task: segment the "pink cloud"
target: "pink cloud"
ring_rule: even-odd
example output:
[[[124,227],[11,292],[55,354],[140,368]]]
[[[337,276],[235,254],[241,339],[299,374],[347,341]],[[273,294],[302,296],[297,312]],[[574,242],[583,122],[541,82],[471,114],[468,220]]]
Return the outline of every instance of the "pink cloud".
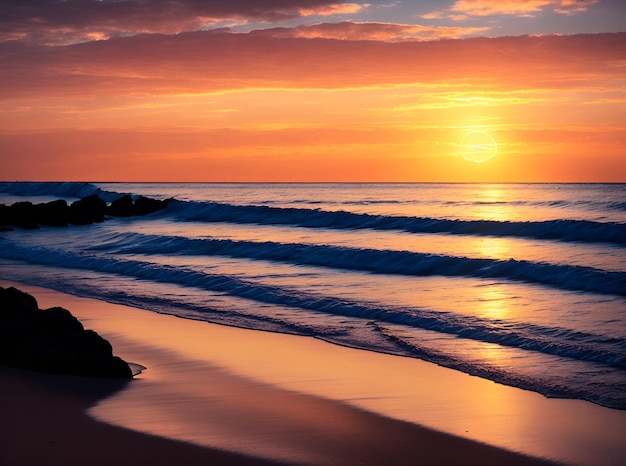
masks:
[[[362,23],[346,21],[337,23],[323,23],[312,25],[304,25],[291,28],[279,28],[264,30],[262,34],[267,34],[277,38],[319,38],[343,40],[364,40],[387,41],[424,40],[457,38],[482,33],[490,29],[486,27],[444,27],[374,22]]]
[[[587,10],[590,6],[599,3],[599,0],[561,0],[555,7],[555,11],[558,13],[567,14],[571,14]]]
[[[332,5],[321,6],[317,8],[304,8],[300,10],[301,16],[316,16],[314,15],[325,16],[351,14],[357,13],[369,7],[371,4],[343,3],[330,4]]]
[[[303,16],[351,13],[361,10],[365,5],[334,0],[153,0],[147,2],[143,0],[86,0],[76,1],[54,0],[21,0],[4,3],[0,17],[0,41],[19,39],[33,42],[53,44],[65,44],[90,40],[90,35],[100,35],[105,38],[140,33],[175,33],[200,29],[204,26],[226,20],[257,20],[274,22]]]
[[[208,31],[172,35],[150,34],[58,47],[0,44],[3,65],[0,69],[0,98],[6,101],[23,97],[74,97],[138,94],[167,94],[220,91],[254,87],[329,88],[419,83],[467,83],[477,86],[511,88],[587,86],[598,80],[608,83],[622,82],[626,55],[626,33],[531,37],[527,36],[430,41],[403,41],[399,42],[290,37],[276,37],[275,29],[242,34]]]
[[[527,0],[523,1],[515,0],[456,0],[449,9],[439,10],[433,12],[422,16],[423,18],[430,19],[446,18],[453,19],[460,14],[470,16],[512,15],[523,16],[532,16],[537,13],[546,9],[550,9],[558,13],[571,14],[578,12],[585,11],[591,6],[598,3],[600,0]]]

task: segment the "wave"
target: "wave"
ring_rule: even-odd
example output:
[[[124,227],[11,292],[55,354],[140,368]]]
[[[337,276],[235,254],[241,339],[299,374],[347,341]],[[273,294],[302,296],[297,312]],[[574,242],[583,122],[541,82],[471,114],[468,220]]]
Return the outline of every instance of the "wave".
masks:
[[[178,287],[178,284],[166,285],[160,284],[120,287],[97,272],[62,270],[56,271],[39,267],[35,270],[15,264],[11,270],[12,274],[18,281],[54,289],[79,296],[83,296],[185,318],[239,327],[310,336],[339,345],[422,359],[444,366],[501,383],[537,392],[546,396],[587,400],[605,406],[617,409],[626,409],[626,397],[623,390],[623,368],[603,366],[599,363],[568,359],[569,364],[573,364],[586,375],[580,379],[571,370],[556,377],[550,372],[537,373],[492,364],[488,361],[473,358],[473,353],[462,351],[442,352],[437,349],[442,338],[441,334],[431,341],[433,333],[427,330],[410,330],[416,336],[409,340],[395,333],[399,326],[362,319],[359,324],[354,318],[338,317],[342,324],[338,326],[327,316],[321,315],[319,320],[293,320],[287,316],[294,316],[292,308],[272,304],[271,308],[280,312],[256,312],[265,306],[250,306],[235,299],[230,306],[221,299],[219,304],[203,295],[201,299],[195,299],[189,288],[167,288],[169,292],[156,294],[154,287],[169,286]],[[555,356],[529,352],[525,357],[553,365]],[[601,381],[595,382],[597,373],[591,374],[584,372],[589,365],[602,367]],[[447,339],[463,344],[461,340],[450,334]],[[552,329],[566,338],[569,333]],[[80,279],[87,275],[93,279],[88,281]]]
[[[170,211],[178,221],[245,223],[279,225],[291,225],[312,228],[393,230],[414,233],[447,234],[510,237],[566,241],[611,243],[621,245],[626,244],[626,224],[614,222],[598,222],[586,220],[562,220],[528,221],[465,220],[402,216],[389,216],[341,211],[329,211],[317,209],[275,207],[256,205],[238,205],[210,202],[187,201],[175,203]]]
[[[119,193],[103,190],[92,183],[84,182],[0,182],[0,192],[21,196],[55,196],[61,198],[81,198],[93,195],[97,195],[107,202],[111,202],[122,195],[124,193]]]
[[[414,233],[512,237],[570,242],[605,243],[626,245],[626,223],[566,219],[539,221],[464,220],[426,217],[380,215],[342,211],[331,211],[312,208],[288,207],[275,207],[263,205],[239,205],[217,202],[175,201],[163,216],[170,212],[178,221],[225,222],[247,224],[291,225],[309,228],[393,230]],[[92,183],[80,182],[0,182],[0,192],[18,195],[42,195],[78,198],[96,194],[109,203],[123,194],[104,190]],[[608,202],[604,208],[624,209],[626,203],[620,202]],[[387,203],[391,201],[369,199],[360,203]],[[565,201],[547,201],[558,205]],[[475,200],[466,205],[476,205]],[[513,201],[525,203],[529,201]],[[467,201],[453,201],[463,203]]]
[[[490,365],[467,361],[462,356],[445,354],[431,348],[426,348],[397,336],[380,324],[372,323],[372,328],[380,335],[397,346],[410,355],[442,366],[458,370],[471,375],[481,377],[499,383],[537,392],[547,397],[560,398],[576,398],[590,401],[600,405],[617,409],[626,409],[626,399],[619,387],[619,381],[616,392],[608,387],[599,388],[588,381],[581,383],[549,380],[544,377],[527,375],[501,369]]]
[[[608,338],[599,335],[562,328],[546,327],[534,324],[508,322],[504,325],[494,321],[477,317],[417,308],[386,307],[375,304],[317,295],[277,286],[259,283],[234,276],[202,272],[187,268],[146,262],[132,259],[122,260],[40,247],[14,246],[0,249],[0,256],[6,259],[64,268],[94,271],[162,283],[172,283],[230,295],[270,304],[286,306],[324,313],[397,324],[451,334],[464,338],[530,350],[563,357],[595,362],[626,369],[626,339]]]
[[[127,254],[217,255],[238,258],[245,258],[377,273],[424,276],[432,275],[502,279],[513,280],[556,287],[562,289],[607,294],[626,295],[626,273],[579,266],[541,263],[513,259],[503,260],[484,258],[471,258],[404,251],[386,250],[294,243],[240,241],[225,239],[193,239],[175,236],[146,235],[139,233],[125,233],[90,249]]]
[[[300,204],[307,205],[323,204],[337,206],[357,206],[380,205],[426,205],[430,206],[437,205],[442,205],[454,207],[491,206],[516,207],[535,207],[572,208],[595,211],[608,209],[609,210],[622,211],[626,210],[626,202],[605,200],[601,201],[591,200],[568,200],[564,199],[537,201],[517,200],[450,200],[428,199],[405,199],[401,200],[388,198],[390,199],[367,199],[357,200],[327,199],[323,200],[301,199],[288,200],[289,205],[296,205]],[[258,201],[259,205],[283,204],[284,200],[269,199]]]

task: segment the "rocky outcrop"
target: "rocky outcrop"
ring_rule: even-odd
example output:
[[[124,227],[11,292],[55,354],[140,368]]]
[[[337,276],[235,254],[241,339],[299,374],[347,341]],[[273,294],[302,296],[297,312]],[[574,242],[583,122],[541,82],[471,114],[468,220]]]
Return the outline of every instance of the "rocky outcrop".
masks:
[[[163,209],[167,206],[168,202],[167,200],[163,201],[140,196],[135,202],[133,211],[134,215],[146,215],[157,211]]]
[[[112,202],[107,211],[109,215],[114,216],[125,217],[146,215],[166,208],[168,204],[168,200],[158,200],[140,196],[133,202],[131,195],[124,195]]]
[[[105,220],[105,215],[107,211],[107,203],[96,195],[91,195],[74,202],[70,205],[69,214],[69,223],[76,225],[84,225],[101,222]]]
[[[134,215],[134,204],[131,195],[125,195],[113,201],[109,207],[108,212],[109,215],[123,217],[129,217]]]
[[[169,200],[157,200],[141,196],[134,203],[131,195],[125,195],[113,201],[109,207],[105,201],[96,195],[91,195],[76,201],[70,205],[62,199],[40,204],[34,204],[28,201],[15,203],[9,206],[0,204],[0,231],[9,231],[11,226],[15,226],[25,229],[35,229],[41,226],[53,226],[86,225],[105,221],[109,216],[120,217],[128,217],[138,215],[146,215],[166,208]]]
[[[10,206],[0,205],[0,225],[6,226],[11,225],[18,226],[25,229],[29,229],[38,228],[37,214],[35,206],[30,202],[19,202],[15,203]]]
[[[35,297],[14,288],[0,288],[0,362],[16,367],[51,373],[87,376],[132,378],[132,372],[128,364],[120,358],[113,355],[111,344],[92,330],[85,330],[83,326],[68,310],[58,307],[43,310],[39,309]]]
[[[61,199],[42,204],[38,204],[34,206],[35,217],[33,218],[33,222],[48,226],[67,226],[71,221],[71,212],[70,208],[65,200]]]

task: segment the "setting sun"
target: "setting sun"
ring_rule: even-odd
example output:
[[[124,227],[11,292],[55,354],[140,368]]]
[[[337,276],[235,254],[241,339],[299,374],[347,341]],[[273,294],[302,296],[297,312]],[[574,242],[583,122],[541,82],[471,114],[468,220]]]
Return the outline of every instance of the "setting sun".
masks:
[[[626,0],[0,0],[0,384],[2,388],[0,456],[6,465],[81,464],[93,457],[101,464],[284,465],[465,464],[535,466],[615,466],[626,457],[626,37]]]
[[[478,163],[483,163],[493,158],[497,153],[498,147],[494,138],[488,133],[484,131],[471,131],[465,135],[460,144],[460,152],[462,157],[466,160]]]
[[[437,2],[392,2],[384,7],[371,2],[298,1],[261,3],[251,10],[245,2],[194,2],[174,0],[177,10],[143,9],[141,2],[87,1],[84,13],[75,2],[54,2],[55,7],[16,7],[1,19],[0,48],[3,64],[0,70],[0,173],[7,180],[244,181],[385,181],[505,182],[528,181],[620,181],[626,179],[624,155],[626,32],[609,22],[621,15],[606,6],[604,30],[576,29],[575,24],[599,24],[595,19],[584,22],[585,11],[566,2],[555,12],[533,4],[533,13],[492,2],[489,10],[475,10],[463,1],[450,10]],[[564,29],[564,13],[581,18]],[[136,14],[128,16],[125,5],[137,4]],[[529,18],[543,9],[541,25]],[[460,156],[473,163],[452,163]],[[515,29],[507,30],[509,22],[517,21]]]

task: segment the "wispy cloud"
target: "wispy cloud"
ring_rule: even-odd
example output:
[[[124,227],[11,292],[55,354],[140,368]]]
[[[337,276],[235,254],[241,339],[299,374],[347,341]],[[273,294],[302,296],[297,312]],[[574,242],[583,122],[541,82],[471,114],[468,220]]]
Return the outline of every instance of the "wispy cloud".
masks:
[[[30,96],[126,95],[130,93],[151,95],[253,88],[343,88],[405,83],[457,82],[469,85],[499,88],[524,87],[560,88],[570,86],[590,86],[598,76],[611,85],[622,82],[626,57],[626,33],[562,36],[478,38],[459,40],[386,42],[276,37],[276,31],[259,30],[244,34],[215,31],[204,31],[174,35],[148,34],[59,47],[0,44],[3,65],[0,69],[0,98],[4,100]]]
[[[511,15],[528,17],[533,16],[542,11],[548,10],[563,14],[572,14],[585,11],[591,6],[598,3],[600,0],[526,0],[522,1],[518,0],[456,0],[453,5],[449,8],[434,11],[425,15],[421,16],[426,19],[436,19],[445,18],[455,20],[461,20],[473,16]]]
[[[301,8],[299,11],[302,16],[323,16],[342,15],[358,13],[372,5],[368,3],[364,4],[352,3],[334,3],[329,5],[323,5],[316,8]]]
[[[405,41],[416,40],[426,40],[459,38],[482,33],[489,30],[489,27],[452,27],[373,22],[358,22],[345,21],[336,23],[323,23],[311,25],[303,25],[291,28],[272,28],[263,32],[277,38],[320,38],[345,40]]]
[[[230,21],[240,22],[253,21],[276,22],[306,16],[323,16],[354,13],[366,8],[367,4],[348,3],[335,0],[174,0],[86,0],[76,1],[54,0],[2,0],[0,4],[0,41],[19,40],[51,44],[65,44],[142,33],[176,33],[196,30]]]

